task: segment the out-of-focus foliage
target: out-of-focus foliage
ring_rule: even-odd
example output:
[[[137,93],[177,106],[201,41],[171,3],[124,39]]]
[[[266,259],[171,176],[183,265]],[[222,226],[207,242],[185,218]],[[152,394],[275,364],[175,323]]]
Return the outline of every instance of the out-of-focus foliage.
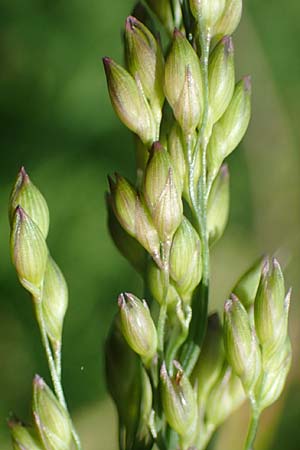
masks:
[[[87,450],[115,450],[115,413],[106,398],[103,373],[103,341],[116,306],[116,299],[120,290],[139,291],[140,282],[109,240],[106,224],[104,192],[106,188],[106,174],[116,170],[127,174],[133,164],[132,139],[116,118],[110,105],[100,58],[107,54],[122,62],[120,38],[125,18],[133,5],[133,1],[75,0],[2,0],[0,7],[0,127],[1,131],[0,208],[0,448],[10,449],[5,420],[11,410],[28,419],[32,377],[37,371],[47,379],[47,372],[29,297],[19,285],[9,258],[7,206],[9,192],[20,166],[24,165],[35,183],[45,195],[50,209],[51,221],[48,243],[69,284],[70,302],[64,331],[63,372],[65,391],[83,437],[83,444]],[[252,123],[242,150],[231,157],[231,215],[225,236],[213,252],[213,278],[212,307],[220,308],[234,282],[262,251],[274,252],[286,265],[287,279],[294,287],[291,309],[291,330],[293,338],[294,361],[285,396],[269,411],[264,414],[257,447],[266,450],[298,450],[300,444],[299,421],[300,372],[298,363],[300,352],[299,338],[300,202],[300,130],[299,126],[300,102],[299,18],[300,8],[298,0],[290,0],[282,11],[281,1],[245,0],[245,14],[238,33],[236,59],[238,65],[253,76],[254,109]],[[247,409],[232,418],[223,428],[216,440],[216,449],[229,450],[241,448],[241,429],[246,427]]]

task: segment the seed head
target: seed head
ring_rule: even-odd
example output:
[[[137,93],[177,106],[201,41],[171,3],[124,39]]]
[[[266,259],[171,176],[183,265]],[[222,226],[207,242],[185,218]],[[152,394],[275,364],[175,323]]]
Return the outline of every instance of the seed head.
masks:
[[[226,110],[233,96],[235,82],[234,63],[234,50],[232,38],[229,36],[225,36],[219,43],[214,50],[210,58],[208,78],[209,76],[209,105],[210,109],[209,114],[209,118],[212,125],[220,119]]]
[[[146,168],[144,180],[143,192],[147,205],[149,209],[155,226],[162,241],[170,240],[181,222],[183,211],[181,193],[178,188],[178,184],[176,179],[176,175],[172,166],[169,153],[163,148],[159,142],[156,142],[151,149],[151,154]]]
[[[35,224],[38,226],[44,237],[46,239],[49,227],[49,210],[45,199],[41,193],[31,181],[23,166],[18,173],[16,182],[10,196],[9,205],[9,219],[12,226],[15,210],[19,204],[22,208]]]
[[[175,116],[185,134],[191,134],[201,122],[203,112],[202,77],[200,67],[200,62],[196,53],[188,41],[181,32],[175,30],[173,38],[173,43],[166,62],[165,69],[165,94]]]
[[[258,258],[255,262],[238,281],[233,290],[233,292],[240,300],[244,307],[248,310],[254,303],[255,299],[261,276],[261,271],[265,260],[265,256]]]
[[[225,366],[218,379],[209,393],[206,404],[206,414],[207,422],[215,426],[216,427],[220,425],[238,408],[239,408],[246,399],[246,396],[241,381],[233,372],[231,367]]]
[[[171,35],[173,31],[175,26],[172,10],[171,2],[168,0],[146,0],[146,2],[153,11],[156,14],[160,21]],[[180,6],[179,9],[180,11]]]
[[[292,355],[291,344],[288,337],[286,340],[277,351],[277,352],[273,354],[272,360],[269,361],[268,367],[266,367],[265,374],[263,379],[262,384],[257,386],[257,396],[260,400],[260,404],[261,410],[269,406],[275,402],[281,394],[284,387],[287,376],[291,366]]]
[[[36,375],[33,382],[33,414],[37,430],[44,447],[50,450],[69,450],[72,441],[71,426],[69,418],[67,413],[42,378]]]
[[[119,222],[129,235],[135,238],[156,260],[159,258],[160,244],[159,237],[156,229],[154,226],[153,221],[146,206],[133,187],[126,179],[116,174],[116,182],[109,178],[111,193],[111,200],[114,211]]]
[[[223,234],[227,224],[229,212],[229,204],[230,200],[229,183],[230,180],[228,167],[225,163],[221,168],[218,175],[215,180],[212,186],[208,201],[207,225],[209,236],[209,241],[210,245],[214,244]]]
[[[17,206],[12,221],[12,226],[10,239],[11,257],[21,283],[28,291],[36,297],[40,297],[40,291],[42,286],[48,255],[48,251],[45,239],[40,229],[25,212],[21,206]]]
[[[280,265],[274,257],[271,261],[265,260],[257,293],[254,305],[254,312],[256,332],[263,350],[263,354],[264,366],[272,356],[272,354],[277,352],[277,348],[281,346],[286,340],[287,334],[288,316],[291,291],[285,296],[284,280]]]
[[[186,173],[187,172],[186,167],[183,139],[182,132],[177,122],[175,122],[172,128],[168,137],[167,147],[170,157],[170,159],[178,185],[179,191],[182,192],[183,190]]]
[[[144,143],[150,146],[155,139],[156,133],[156,127],[153,115],[145,97],[132,75],[111,59],[106,56],[103,60],[111,102],[117,114],[122,122],[132,131],[137,134]]]
[[[247,312],[239,300],[232,294],[230,299],[225,302],[224,313],[224,343],[227,359],[236,374],[240,377],[246,392],[248,393],[252,391],[261,373],[261,357],[259,348],[255,334],[251,328],[249,318]]]
[[[205,28],[211,32],[211,31],[218,20],[221,16],[224,10],[226,0],[190,0],[190,4],[191,10],[196,20],[201,20]]]
[[[154,357],[157,349],[157,336],[156,329],[146,302],[140,300],[132,294],[125,293],[119,295],[118,302],[120,315],[121,327],[124,337],[131,348],[137,353],[149,361]]]
[[[250,77],[244,77],[235,87],[234,93],[229,105],[220,120],[214,125],[210,141],[208,147],[208,164],[210,176],[214,179],[223,161],[238,145],[242,139],[248,127],[251,113],[251,82]]]
[[[164,60],[160,44],[157,40],[145,25],[133,16],[129,16],[126,21],[125,32],[126,58],[129,71],[134,78],[140,81],[144,93],[150,104],[151,109],[159,127],[161,119],[161,111],[164,100],[163,86]]]
[[[128,234],[120,224],[115,215],[111,203],[111,197],[107,194],[107,208],[108,216],[107,220],[108,224],[108,228],[112,239],[120,252],[132,265],[138,272],[143,274],[145,270],[146,256],[145,250],[138,241]]]
[[[190,299],[193,291],[200,282],[202,275],[201,252],[201,242],[197,233],[187,218],[183,217],[182,221],[174,235],[171,248],[170,257],[170,273],[172,278],[175,282],[177,290],[184,301]]]
[[[225,8],[223,13],[215,25],[213,34],[216,36],[232,35],[236,29],[239,24],[241,18],[242,12],[242,0],[226,0]]]
[[[11,436],[14,450],[43,450],[42,444],[39,441],[33,429],[24,425],[23,423],[14,418],[13,418],[8,421],[8,425],[10,429]]]
[[[173,429],[181,436],[188,436],[192,432],[197,421],[197,404],[194,392],[189,380],[185,375],[180,365],[174,360],[175,373],[171,378],[167,371],[165,363],[162,365],[160,374],[162,395],[163,408],[168,422]]]
[[[131,184],[123,177],[117,174],[116,175],[116,182],[109,176],[109,181],[111,193],[111,198],[114,210],[119,221],[122,226],[131,236],[135,237],[136,233],[135,221],[136,221],[135,213],[137,197],[137,193]]]
[[[60,347],[61,343],[63,323],[68,304],[68,290],[66,282],[61,271],[49,254],[46,266],[43,284],[42,299],[42,306],[47,335],[54,347]]]

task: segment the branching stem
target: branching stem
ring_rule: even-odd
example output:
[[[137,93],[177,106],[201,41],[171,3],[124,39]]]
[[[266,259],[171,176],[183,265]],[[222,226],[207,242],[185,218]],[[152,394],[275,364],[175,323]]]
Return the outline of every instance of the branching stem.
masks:
[[[82,450],[80,439],[70,417],[64,395],[59,374],[57,372],[57,361],[54,360],[49,341],[46,331],[46,328],[42,308],[42,304],[39,298],[35,298],[34,301],[36,318],[40,331],[42,343],[46,356],[51,377],[54,389],[56,395],[58,400],[62,406],[67,412],[69,416],[71,424],[72,430],[72,434],[74,442],[76,446],[77,450]],[[59,371],[60,369],[60,362],[59,364]]]

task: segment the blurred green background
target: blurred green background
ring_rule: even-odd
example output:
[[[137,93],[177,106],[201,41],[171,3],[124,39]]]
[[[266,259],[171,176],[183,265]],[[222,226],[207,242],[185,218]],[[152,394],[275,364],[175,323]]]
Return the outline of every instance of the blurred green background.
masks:
[[[120,290],[140,291],[139,280],[112,245],[107,233],[104,194],[107,186],[106,175],[116,170],[127,175],[133,174],[132,137],[115,117],[109,102],[101,61],[101,56],[108,55],[122,61],[121,32],[125,18],[134,4],[128,0],[105,1],[101,0],[0,0],[0,132],[1,146],[0,193],[0,449],[10,449],[6,420],[11,410],[26,421],[30,416],[31,380],[36,372],[49,380],[29,297],[19,285],[9,257],[8,242],[7,199],[19,168],[22,164],[48,200],[51,216],[51,227],[48,241],[51,252],[66,276],[70,290],[70,304],[65,324],[63,357],[64,363],[63,373],[66,395],[87,450],[116,450],[116,421],[114,409],[106,394],[103,373],[103,342],[116,307],[116,297]],[[230,221],[224,237],[214,248],[212,263],[213,274],[212,307],[220,309],[234,282],[259,254],[266,251],[276,254],[285,266],[287,280],[294,288],[291,316],[291,332],[293,339],[294,359],[286,390],[280,401],[263,414],[257,449],[266,450],[299,450],[300,446],[300,343],[299,273],[300,267],[300,188],[299,183],[300,113],[299,0],[288,0],[283,9],[281,0],[245,0],[245,11],[241,25],[235,37],[237,74],[251,73],[253,78],[253,119],[247,136],[239,150],[230,159],[232,200]],[[248,413],[246,406],[228,421],[218,435],[216,445],[217,450],[240,450]]]

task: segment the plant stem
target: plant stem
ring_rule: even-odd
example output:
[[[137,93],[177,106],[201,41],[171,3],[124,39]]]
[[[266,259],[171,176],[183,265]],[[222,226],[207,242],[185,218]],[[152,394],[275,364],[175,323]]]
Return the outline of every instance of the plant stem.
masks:
[[[193,154],[192,135],[187,135],[185,141],[188,166],[188,184],[190,201],[190,205],[193,212],[197,228],[200,228],[199,216],[197,212],[198,207],[197,200],[197,196],[195,190],[195,175],[194,177],[196,159],[195,156],[195,151]]]
[[[260,415],[260,411],[255,400],[251,400],[251,408],[252,406],[251,417],[248,432],[244,448],[244,450],[254,450],[254,442],[256,437],[258,426]]]
[[[174,329],[172,334],[168,343],[168,348],[167,346],[165,361],[166,359],[167,368],[168,372],[172,374],[173,370],[173,362],[179,349],[185,341],[188,335],[190,320],[191,322],[192,311],[189,306],[184,314],[186,314],[184,319],[179,317],[178,313],[177,311],[177,316],[179,320],[180,324],[180,330],[177,328]]]
[[[209,248],[207,224],[207,204],[208,200],[207,183],[207,139],[205,134],[208,121],[209,105],[209,94],[208,71],[208,66],[210,43],[210,31],[205,29],[199,17],[200,31],[200,42],[202,51],[201,62],[203,82],[204,108],[201,128],[197,140],[195,152],[201,151],[201,174],[198,189],[198,198],[201,228],[200,232],[202,247],[202,260],[203,268],[202,283],[204,294],[204,301],[208,301],[209,269]]]
[[[167,314],[167,304],[165,300],[164,302],[161,306],[159,314],[157,329],[158,341],[158,351],[162,353],[164,348],[164,331]]]
[[[208,305],[209,297],[209,287],[210,267],[209,262],[210,258],[209,251],[209,239],[207,225],[207,205],[208,201],[207,180],[207,140],[205,134],[208,120],[209,102],[208,68],[209,53],[210,45],[210,34],[208,30],[207,32],[201,32],[202,52],[203,50],[202,59],[203,87],[204,93],[204,111],[202,125],[199,135],[200,142],[201,154],[201,174],[199,182],[198,198],[199,204],[201,223],[201,234],[200,234],[202,246],[202,272],[201,295],[201,300],[203,303],[202,311],[206,318],[204,330],[202,336],[201,345],[204,338],[207,324]]]
[[[209,243],[207,225],[207,204],[208,200],[207,179],[207,139],[205,134],[208,122],[209,100],[208,66],[210,43],[210,32],[206,29],[202,23],[201,17],[198,18],[198,29],[201,51],[201,63],[203,83],[203,92],[204,100],[202,124],[197,139],[193,155],[191,160],[191,144],[190,139],[187,139],[187,148],[189,171],[189,189],[191,204],[197,230],[200,236],[202,248],[202,279],[199,291],[199,297],[195,298],[192,305],[193,313],[191,326],[188,340],[182,355],[183,361],[182,363],[187,376],[191,373],[198,357],[203,340],[206,332],[209,294]],[[200,151],[201,153],[201,172],[199,182],[195,193],[194,174],[194,165]]]
[[[54,359],[56,370],[57,375],[60,381],[61,381],[61,342],[57,343],[56,343],[54,348],[53,349]]]
[[[202,426],[203,424],[202,433],[199,433],[199,436],[196,447],[197,447],[197,450],[204,450],[206,449],[214,431],[215,431],[215,426],[211,424],[209,424],[206,426],[205,427],[203,423]]]
[[[40,330],[42,343],[46,356],[51,377],[55,393],[61,405],[65,409],[69,416],[72,430],[72,434],[74,442],[76,446],[77,450],[82,450],[80,439],[76,431],[69,413],[65,399],[59,375],[58,375],[55,362],[52,353],[48,338],[46,331],[45,323],[43,315],[42,306],[41,300],[38,298],[34,298],[35,311],[36,315],[37,322]]]
[[[57,373],[55,364],[54,360],[47,335],[45,325],[42,309],[42,305],[40,299],[35,299],[34,303],[35,307],[36,316],[41,335],[42,344],[45,351],[50,373],[54,388],[56,394],[59,401],[64,408],[66,408],[66,404],[61,384]]]
[[[167,299],[169,287],[169,261],[171,242],[167,239],[161,246],[163,270],[164,278],[164,290],[163,297],[164,301],[160,309],[157,328],[158,342],[158,351],[163,354],[164,350],[164,337],[165,327],[167,316]]]

